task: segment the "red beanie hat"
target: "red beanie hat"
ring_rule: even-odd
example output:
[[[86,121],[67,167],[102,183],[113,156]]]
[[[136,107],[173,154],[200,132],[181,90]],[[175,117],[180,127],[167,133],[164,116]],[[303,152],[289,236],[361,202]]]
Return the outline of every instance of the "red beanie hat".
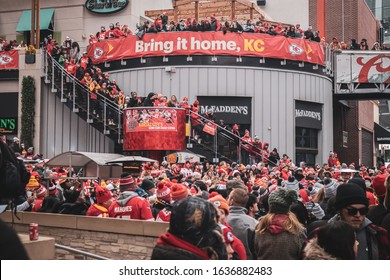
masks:
[[[157,185],[157,188],[156,193],[157,199],[162,200],[169,202],[170,202],[171,198],[171,191],[168,185],[169,184],[167,184],[163,182],[159,182]]]
[[[385,183],[386,179],[388,176],[388,174],[381,174],[374,177],[374,179],[372,181],[372,186],[376,195],[379,197],[383,197],[386,193],[386,188]]]
[[[138,187],[137,186],[134,179],[131,175],[127,173],[123,173],[121,176],[120,181],[120,190],[121,192],[125,191],[129,189],[130,190],[134,190]]]
[[[188,191],[186,186],[181,184],[173,184],[171,188],[171,192],[172,198],[175,202],[186,198],[188,197]]]
[[[46,196],[47,192],[46,188],[42,185],[36,190],[36,194],[37,198],[44,198]]]
[[[220,209],[222,209],[224,210],[226,215],[229,215],[229,207],[227,202],[221,195],[216,192],[211,192],[209,196],[209,201],[215,206]]]
[[[106,188],[102,188],[100,185],[96,185],[96,193],[97,203],[101,204],[109,200],[112,196],[111,191]]]

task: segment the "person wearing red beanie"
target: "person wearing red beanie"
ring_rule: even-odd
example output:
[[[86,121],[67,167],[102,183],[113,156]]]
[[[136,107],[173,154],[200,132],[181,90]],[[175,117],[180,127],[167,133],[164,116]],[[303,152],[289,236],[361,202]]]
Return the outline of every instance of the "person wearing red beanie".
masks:
[[[172,200],[175,204],[179,201],[187,198],[189,194],[188,189],[185,185],[175,183],[170,186],[170,192]],[[168,205],[158,213],[156,217],[156,221],[163,222],[169,222],[171,217],[171,215],[172,205]]]
[[[172,200],[171,191],[170,186],[171,188],[171,183],[169,182],[162,181],[157,184],[157,192],[156,190],[157,199],[155,203],[153,204],[152,209],[153,217],[157,220],[155,221],[165,222],[169,222],[172,208],[171,201]]]
[[[230,214],[229,207],[227,202],[221,195],[216,192],[212,192],[209,196],[209,201],[218,209],[219,213],[218,221],[223,233],[225,228],[227,228],[231,232],[231,236],[232,240],[231,240],[230,244],[233,250],[232,255],[232,259],[241,260],[246,260],[247,258],[245,247],[241,241],[241,240],[236,237],[233,233],[231,228],[226,221],[226,217]],[[229,254],[229,246],[227,246],[227,250]],[[227,243],[225,235],[225,243]]]
[[[110,190],[106,188],[102,188],[100,185],[96,184],[96,188],[95,190],[97,203],[92,204],[89,208],[86,214],[86,216],[92,216],[105,218],[109,217],[108,210],[113,201],[112,194]]]
[[[387,174],[381,174],[374,177],[372,182],[372,186],[377,197],[378,201],[378,205],[369,208],[369,212],[367,214],[367,218],[373,223],[378,226],[382,226],[382,222],[385,217],[390,211],[389,207],[390,205],[390,196],[388,193],[387,198],[388,202],[386,204],[385,199],[386,193],[388,188],[390,188],[390,176]]]
[[[36,199],[32,208],[33,213],[34,212],[36,212],[40,209],[41,209],[43,201],[47,194],[47,190],[43,185],[39,185],[41,186],[35,191],[36,197],[38,199]]]

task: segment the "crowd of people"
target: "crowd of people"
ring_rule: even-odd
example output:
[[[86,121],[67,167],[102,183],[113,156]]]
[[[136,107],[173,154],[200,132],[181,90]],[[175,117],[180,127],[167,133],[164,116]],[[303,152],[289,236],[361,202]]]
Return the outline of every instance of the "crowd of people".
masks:
[[[170,227],[158,240],[151,259],[336,259],[390,259],[389,231],[390,227],[390,214],[388,207],[390,200],[390,168],[373,169],[340,163],[336,153],[331,152],[327,163],[310,167],[303,162],[296,166],[286,154],[273,165],[262,161],[250,165],[222,162],[215,164],[188,161],[182,164],[164,162],[144,163],[140,174],[123,173],[118,180],[78,180],[81,171],[62,167],[50,168],[45,166],[45,161],[25,165],[31,177],[26,186],[26,194],[18,196],[14,206],[19,211],[28,211],[91,216],[105,218],[114,218],[166,222]]]

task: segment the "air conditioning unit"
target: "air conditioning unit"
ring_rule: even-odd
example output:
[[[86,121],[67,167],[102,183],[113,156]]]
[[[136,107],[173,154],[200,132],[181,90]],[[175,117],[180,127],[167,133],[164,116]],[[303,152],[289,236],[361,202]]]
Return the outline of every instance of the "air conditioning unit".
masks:
[[[265,6],[266,4],[266,0],[257,0],[257,5],[260,6]]]

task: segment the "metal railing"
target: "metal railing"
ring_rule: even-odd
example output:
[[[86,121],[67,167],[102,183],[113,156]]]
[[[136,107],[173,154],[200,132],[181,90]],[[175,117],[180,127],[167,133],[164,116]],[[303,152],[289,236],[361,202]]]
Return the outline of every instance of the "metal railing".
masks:
[[[240,163],[241,161],[241,155],[242,143],[244,142],[247,147],[248,145],[251,149],[251,155],[258,159],[262,161],[266,161],[270,163],[269,159],[263,156],[265,155],[262,154],[255,151],[259,148],[258,147],[249,142],[246,142],[243,138],[238,136],[225,128],[214,122],[199,114],[195,112],[190,110],[190,115],[193,114],[200,117],[200,121],[203,126],[206,122],[210,122],[217,127],[217,131],[214,136],[213,141],[213,148],[212,148],[215,154],[214,162],[218,162],[218,137],[222,137],[229,141],[229,142],[233,142],[238,143],[238,149],[237,156]]]
[[[97,92],[92,93],[86,85],[82,84],[79,80],[60,65],[51,55],[44,51],[44,69],[45,83],[51,83],[51,91],[55,93],[59,92],[61,102],[65,103],[70,102],[73,112],[78,113],[85,113],[87,123],[101,123],[103,127],[103,134],[109,135],[112,132],[116,134],[118,143],[121,143],[122,139],[122,122],[123,110],[114,102],[108,98]],[[91,94],[96,95],[97,99],[91,99]],[[115,124],[113,125],[108,121],[112,119]]]
[[[84,258],[85,261],[88,257],[93,259],[102,260],[109,260],[111,259],[102,256],[91,253],[77,249],[67,246],[56,243],[55,244],[55,248],[58,249],[64,250],[75,254],[82,255]]]

